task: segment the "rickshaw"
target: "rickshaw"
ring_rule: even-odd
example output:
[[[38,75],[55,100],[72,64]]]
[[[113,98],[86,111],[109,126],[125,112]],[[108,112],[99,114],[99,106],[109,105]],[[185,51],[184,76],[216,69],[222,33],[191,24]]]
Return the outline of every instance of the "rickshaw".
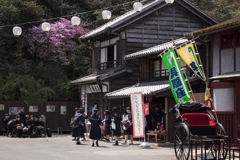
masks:
[[[203,104],[196,102],[182,102],[184,103],[177,104],[172,108],[168,111],[175,114],[176,118],[175,124],[174,147],[176,158],[179,160],[187,160],[191,154],[191,159],[193,159],[193,152],[192,146],[194,142],[196,148],[195,153],[196,160],[197,158],[197,146],[204,146],[200,143],[207,142],[211,142],[207,144],[209,145],[204,144],[205,153],[205,158],[210,155],[212,156],[212,159],[225,159],[228,151],[227,146],[228,145],[227,140],[227,136],[226,132],[224,128],[215,118],[211,112],[211,109],[207,106]],[[206,155],[207,150],[209,155]],[[217,141],[219,143],[214,143]],[[201,147],[201,152],[203,149]],[[201,154],[203,159],[202,152]]]

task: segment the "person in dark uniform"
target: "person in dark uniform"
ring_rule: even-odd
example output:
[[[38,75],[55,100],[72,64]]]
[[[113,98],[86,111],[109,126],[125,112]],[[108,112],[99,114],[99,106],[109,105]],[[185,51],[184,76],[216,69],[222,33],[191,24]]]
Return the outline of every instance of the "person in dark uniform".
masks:
[[[35,125],[34,124],[34,116],[32,115],[31,114],[30,118],[27,123],[28,133],[29,136],[33,133]]]
[[[28,120],[30,120],[30,118],[29,113],[26,113],[25,118],[25,124],[27,125],[25,125],[27,128]]]
[[[37,124],[38,132],[39,137],[43,137],[46,136],[42,133],[44,133],[44,121],[43,123],[42,118],[43,117],[39,116],[39,120]]]
[[[90,118],[91,126],[90,134],[89,138],[92,139],[92,147],[94,147],[94,140],[96,140],[96,144],[97,148],[99,146],[98,141],[101,137],[101,130],[99,125],[102,123],[101,118],[98,114],[98,110],[96,108],[93,113],[93,116],[92,114]]]
[[[111,133],[110,128],[111,123],[112,121],[109,115],[110,114],[108,110],[105,110],[104,115],[105,113],[105,117],[103,121],[102,122],[102,123],[105,122],[105,127],[104,134],[106,137],[106,142],[110,142],[109,137]]]
[[[120,144],[127,144],[128,137],[130,134],[131,142],[130,141],[129,145],[133,145],[133,127],[132,126],[128,128],[125,132],[125,141],[124,141]],[[128,107],[127,106],[126,111],[128,114],[128,119],[123,121],[124,122],[128,120],[132,123],[132,116],[131,109],[132,108]]]
[[[20,119],[20,117],[18,114],[16,117],[16,121],[14,123],[14,127],[17,134],[17,137],[15,138],[22,138],[22,130],[23,124]],[[20,127],[22,128],[17,128]]]
[[[160,106],[159,105],[155,105],[155,110],[153,114],[154,124],[154,129],[156,129],[158,123],[161,123],[163,114],[163,112],[164,111],[160,110]]]
[[[72,134],[72,138],[73,137],[75,138],[71,140],[74,141],[76,140],[76,135],[75,137],[77,130],[77,128],[73,128]],[[78,113],[78,108],[75,108],[75,114]]]
[[[10,120],[9,119],[9,115],[7,114],[3,115],[5,116],[5,119],[3,121],[3,129],[5,129],[7,133],[7,137],[8,136],[10,131],[9,130],[7,127],[7,125]]]
[[[21,107],[20,109],[20,113],[19,114],[21,122],[25,125],[23,126],[26,126],[26,122],[25,119],[26,121],[25,117],[26,119],[24,112],[24,107]]]
[[[121,115],[118,114],[118,111],[116,107],[114,107],[113,110],[114,115],[113,119],[116,126],[116,127],[113,131],[113,135],[115,139],[115,144],[112,145],[117,146],[118,146],[118,137],[122,136],[121,135],[121,130],[120,125],[121,119],[122,121]]]
[[[77,111],[79,112],[75,114],[75,116],[79,116],[78,120],[78,124],[79,124],[77,128],[76,127],[76,131],[74,135],[76,137],[77,137],[76,143],[77,145],[82,143],[80,141],[79,139],[81,138],[84,138],[84,130],[83,125],[84,127],[83,123],[85,123],[84,120],[88,118],[88,114],[87,116],[86,114],[82,108],[81,108]]]

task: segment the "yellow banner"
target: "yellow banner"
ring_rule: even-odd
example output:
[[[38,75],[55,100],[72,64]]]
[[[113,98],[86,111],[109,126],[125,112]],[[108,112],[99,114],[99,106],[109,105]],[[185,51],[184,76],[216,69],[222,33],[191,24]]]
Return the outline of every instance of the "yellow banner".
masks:
[[[194,47],[192,43],[189,43],[189,44],[185,46],[178,49],[177,52],[183,60],[191,69],[197,76],[205,82],[206,82],[205,101],[206,99],[207,101],[210,97],[210,89],[208,83],[206,81],[206,77],[203,72],[199,64]]]

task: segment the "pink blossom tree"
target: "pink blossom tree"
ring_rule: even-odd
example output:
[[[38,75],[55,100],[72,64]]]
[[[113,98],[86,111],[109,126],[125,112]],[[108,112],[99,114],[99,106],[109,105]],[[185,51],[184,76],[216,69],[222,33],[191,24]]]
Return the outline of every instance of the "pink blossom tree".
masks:
[[[87,29],[82,28],[91,24],[90,23],[84,22],[79,26],[73,26],[70,21],[64,18],[59,19],[61,20],[55,22],[51,24],[51,28],[50,31],[46,32],[45,33],[42,29],[40,24],[39,26],[34,26],[26,31],[26,33],[19,39],[18,48],[22,49],[25,48],[25,50],[34,56],[36,56],[42,60],[60,62],[64,65],[69,65],[69,60],[71,52],[72,53],[76,50],[75,46],[79,36],[87,33],[90,31]]]

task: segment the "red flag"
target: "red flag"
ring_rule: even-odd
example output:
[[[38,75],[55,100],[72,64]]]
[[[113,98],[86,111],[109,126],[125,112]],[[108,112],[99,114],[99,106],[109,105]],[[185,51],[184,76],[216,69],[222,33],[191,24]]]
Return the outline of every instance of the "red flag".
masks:
[[[145,116],[149,115],[149,103],[147,103],[145,104],[144,105]]]

